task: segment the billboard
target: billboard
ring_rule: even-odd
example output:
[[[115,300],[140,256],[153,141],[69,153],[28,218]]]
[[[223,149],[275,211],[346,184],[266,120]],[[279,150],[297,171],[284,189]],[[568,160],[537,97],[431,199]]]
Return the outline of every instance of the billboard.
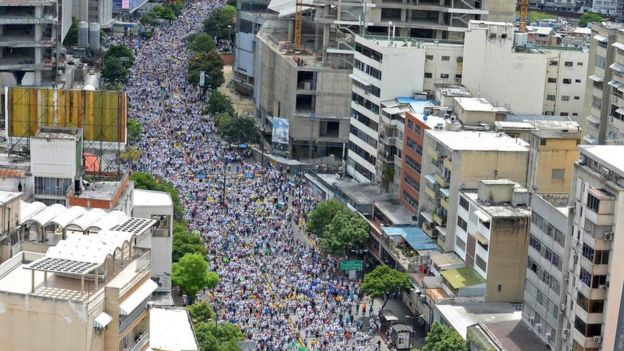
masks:
[[[289,123],[288,119],[283,118],[273,117],[272,122],[272,145],[273,151],[280,151],[284,153],[288,153],[289,143]]]
[[[8,138],[20,138],[33,136],[40,127],[81,128],[83,132],[84,141],[94,141],[126,143],[127,101],[126,93],[117,91],[90,91],[47,88],[17,87],[10,87],[5,90],[6,116],[6,132]]]
[[[112,9],[113,13],[116,13],[127,12],[131,13],[135,11],[149,0],[113,0],[112,5]]]

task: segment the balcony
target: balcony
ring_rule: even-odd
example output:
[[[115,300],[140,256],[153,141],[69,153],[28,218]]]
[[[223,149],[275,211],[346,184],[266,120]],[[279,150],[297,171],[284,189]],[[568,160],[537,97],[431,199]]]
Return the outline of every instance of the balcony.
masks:
[[[433,230],[428,224],[424,224],[421,229],[430,237],[433,237]]]
[[[613,221],[613,214],[599,214],[595,212],[589,208],[587,208],[585,215],[587,220],[588,220],[597,225],[609,225],[614,222]]]
[[[436,197],[436,191],[431,188],[432,187],[426,186],[425,188],[425,192],[433,201]]]
[[[434,161],[437,161],[438,159],[438,154],[436,150],[431,148],[430,147],[427,151],[427,155]]]
[[[443,162],[444,168],[445,168],[450,171],[452,170],[452,160],[448,157],[446,157]]]
[[[437,173],[436,173],[434,177],[435,177],[435,181],[443,188],[445,188],[449,186],[449,183],[447,179]]]
[[[449,199],[444,197],[440,199],[440,206],[444,208],[444,209],[448,211],[449,204],[448,200]]]
[[[443,226],[443,228],[446,224],[446,218],[443,218],[435,213],[433,213],[433,219],[434,223],[435,223],[439,226]]]
[[[147,344],[148,344],[150,339],[149,334],[150,333],[146,331],[135,340],[135,342],[128,347],[127,348],[123,348],[123,351],[140,351],[144,349]]]

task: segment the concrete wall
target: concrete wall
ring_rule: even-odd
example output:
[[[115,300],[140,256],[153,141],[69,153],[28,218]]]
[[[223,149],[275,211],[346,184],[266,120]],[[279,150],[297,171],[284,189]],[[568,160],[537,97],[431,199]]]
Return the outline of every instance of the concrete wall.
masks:
[[[487,273],[486,302],[521,302],[523,295],[528,239],[529,217],[521,218],[493,218],[491,225],[492,230],[490,234],[489,250]],[[501,285],[500,291],[497,287]]]
[[[473,28],[465,34],[463,83],[473,95],[483,97],[496,106],[507,106],[516,114],[542,114],[544,93],[546,65],[546,56],[530,53],[514,53],[512,47],[513,27],[494,26],[490,28]],[[489,35],[497,36],[491,39]],[[501,38],[504,34],[508,38]]]
[[[151,236],[150,241],[151,258],[150,265],[151,277],[157,277],[164,290],[169,290],[171,286],[172,252],[172,238],[173,216],[173,207],[169,206],[134,206],[132,210],[132,216],[142,218],[152,219],[152,215],[164,215],[169,216],[169,237],[159,237]]]
[[[103,303],[93,309],[93,313],[87,313],[86,305],[66,301],[7,293],[1,293],[0,298],[0,338],[3,350],[66,351],[103,350],[104,346],[104,334],[96,334],[93,327],[94,318],[104,309]]]
[[[486,18],[488,21],[505,22],[509,22],[513,23],[515,21],[516,13],[516,0],[485,0],[484,3],[484,8],[488,9],[488,14]]]
[[[543,193],[565,193],[569,192],[572,178],[573,166],[574,162],[578,159],[579,153],[577,149],[577,139],[547,139],[545,145],[540,145],[540,139],[533,134],[529,137],[530,151],[527,185],[529,189]],[[553,170],[563,170],[564,173],[563,178],[553,178]]]

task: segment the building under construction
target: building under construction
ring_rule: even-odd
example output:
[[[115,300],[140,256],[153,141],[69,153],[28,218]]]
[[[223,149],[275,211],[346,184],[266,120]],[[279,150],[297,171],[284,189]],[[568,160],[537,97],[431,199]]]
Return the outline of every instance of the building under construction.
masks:
[[[286,118],[289,125],[287,157],[298,159],[326,158],[338,161],[344,157],[348,140],[351,109],[351,76],[353,65],[353,53],[359,48],[353,43],[357,34],[378,35],[382,37],[411,37],[462,40],[470,20],[485,20],[514,22],[516,2],[507,0],[452,0],[448,1],[418,0],[346,1],[334,0],[272,0],[267,8],[277,13],[276,19],[266,19],[257,35],[255,48],[254,87],[258,122],[266,135],[271,134],[273,117]],[[376,55],[372,52],[365,55]]]

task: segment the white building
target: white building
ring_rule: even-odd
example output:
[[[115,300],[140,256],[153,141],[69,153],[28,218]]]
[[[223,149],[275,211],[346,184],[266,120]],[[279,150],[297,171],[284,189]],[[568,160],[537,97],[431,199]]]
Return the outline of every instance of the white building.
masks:
[[[564,278],[567,283],[567,299],[565,307],[564,338],[565,350],[621,350],[624,346],[623,321],[624,311],[623,294],[624,274],[620,271],[624,264],[624,186],[624,146],[614,145],[580,145],[579,149],[581,155],[574,167],[575,175],[572,187],[570,204],[573,208],[569,220],[572,238],[572,257],[569,261]]]

